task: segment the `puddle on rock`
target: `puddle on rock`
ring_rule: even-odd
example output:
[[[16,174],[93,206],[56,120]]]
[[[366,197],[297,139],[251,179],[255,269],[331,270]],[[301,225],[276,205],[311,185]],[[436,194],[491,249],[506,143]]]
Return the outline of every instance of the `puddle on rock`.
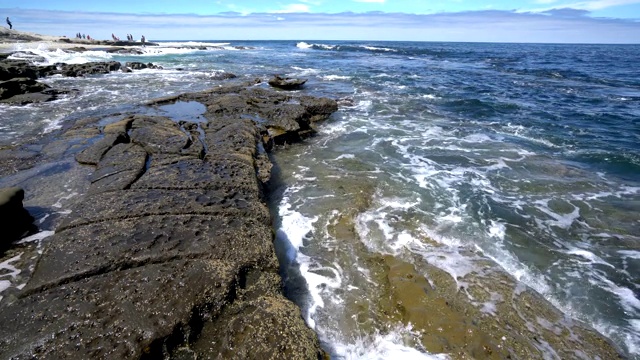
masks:
[[[203,116],[206,111],[206,106],[199,102],[195,101],[178,101],[174,103],[166,105],[159,106],[155,115],[166,116],[177,122],[182,121],[186,121],[200,123],[206,122],[208,120]]]

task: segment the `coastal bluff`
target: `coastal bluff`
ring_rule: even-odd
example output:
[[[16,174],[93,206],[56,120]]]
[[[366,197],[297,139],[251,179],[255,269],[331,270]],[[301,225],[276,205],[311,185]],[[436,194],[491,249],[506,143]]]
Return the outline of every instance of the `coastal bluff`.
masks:
[[[297,306],[283,296],[270,213],[265,203],[264,185],[270,178],[271,163],[267,153],[274,144],[295,141],[314,132],[313,123],[327,118],[338,109],[334,100],[270,90],[256,83],[235,83],[200,92],[159,99],[146,104],[149,111],[110,117],[108,122],[101,118],[85,119],[65,128],[59,138],[71,144],[84,144],[72,152],[78,163],[92,167],[87,192],[57,228],[39,260],[30,280],[18,294],[0,305],[0,359],[227,359],[321,359],[327,356],[321,349],[316,335],[305,323]],[[203,113],[188,121],[154,113],[154,109],[169,105],[202,108]]]

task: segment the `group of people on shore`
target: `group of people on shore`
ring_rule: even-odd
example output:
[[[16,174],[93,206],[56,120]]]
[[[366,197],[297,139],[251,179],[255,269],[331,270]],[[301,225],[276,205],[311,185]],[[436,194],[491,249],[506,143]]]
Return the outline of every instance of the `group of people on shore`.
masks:
[[[131,34],[127,34],[127,41],[130,42],[135,42],[134,36]],[[120,38],[116,36],[112,32],[112,37],[113,41],[120,41]],[[141,41],[144,46],[145,41],[145,37],[146,36],[142,35],[141,40]]]
[[[89,36],[91,35],[86,35],[82,33],[76,33],[76,36],[74,36],[78,39],[84,39],[91,40],[93,39]]]
[[[91,39],[90,35],[86,35],[82,33],[79,32],[75,34],[76,39],[96,40],[92,38]],[[135,42],[135,40],[132,34],[127,34],[127,41],[131,42]],[[112,40],[115,41],[120,41],[120,38],[116,36],[112,32]],[[142,35],[141,38],[141,42],[144,47],[146,40],[146,39],[144,35]],[[8,17],[7,20],[8,22]]]

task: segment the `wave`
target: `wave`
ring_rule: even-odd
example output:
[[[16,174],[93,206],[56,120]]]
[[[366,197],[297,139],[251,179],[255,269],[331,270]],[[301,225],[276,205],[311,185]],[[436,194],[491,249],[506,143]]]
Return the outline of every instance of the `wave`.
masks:
[[[39,44],[35,47],[27,45],[19,45],[14,48],[12,54],[8,58],[14,60],[24,60],[36,65],[44,66],[58,63],[75,64],[82,64],[90,62],[103,61],[109,61],[119,57],[155,57],[171,55],[182,55],[191,54],[204,51],[219,51],[223,50],[234,51],[241,49],[230,45],[227,43],[205,43],[187,42],[185,43],[164,43],[160,46],[135,47],[136,53],[130,53],[122,54],[100,49],[90,50],[80,52],[76,51],[57,49],[53,50],[47,45],[43,44]]]
[[[311,44],[304,42],[298,42],[295,46],[301,49],[308,49],[329,51],[360,52],[373,52],[380,53],[399,52],[399,50],[397,49],[386,47],[381,47],[366,45],[361,45],[339,44],[334,45],[318,43]]]
[[[113,59],[114,55],[105,51],[97,50],[93,50],[82,52],[65,51],[60,49],[52,50],[45,46],[39,46],[36,48],[19,48],[15,50],[9,58],[9,59],[24,60],[34,64],[35,65],[52,65],[57,63],[80,64],[96,61],[105,61]]]

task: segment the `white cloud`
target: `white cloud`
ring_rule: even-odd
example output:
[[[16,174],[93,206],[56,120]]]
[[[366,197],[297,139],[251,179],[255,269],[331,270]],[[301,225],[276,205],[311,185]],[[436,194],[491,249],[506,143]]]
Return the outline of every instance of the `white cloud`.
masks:
[[[568,5],[565,7],[574,8],[588,10],[599,10],[607,8],[616,6],[633,4],[640,3],[640,0],[598,0],[594,1],[586,1]]]
[[[290,4],[285,6],[281,9],[279,10],[269,11],[272,13],[306,13],[310,12],[310,9],[308,5],[302,4]]]
[[[523,12],[529,11],[536,12],[543,12],[554,9],[561,8],[567,8],[592,11],[595,11],[617,6],[626,5],[636,4],[640,3],[640,0],[594,0],[592,1],[584,1],[565,4],[567,3],[558,4],[541,9],[523,10]],[[551,4],[558,1],[552,0],[538,0],[535,2],[542,4]]]

